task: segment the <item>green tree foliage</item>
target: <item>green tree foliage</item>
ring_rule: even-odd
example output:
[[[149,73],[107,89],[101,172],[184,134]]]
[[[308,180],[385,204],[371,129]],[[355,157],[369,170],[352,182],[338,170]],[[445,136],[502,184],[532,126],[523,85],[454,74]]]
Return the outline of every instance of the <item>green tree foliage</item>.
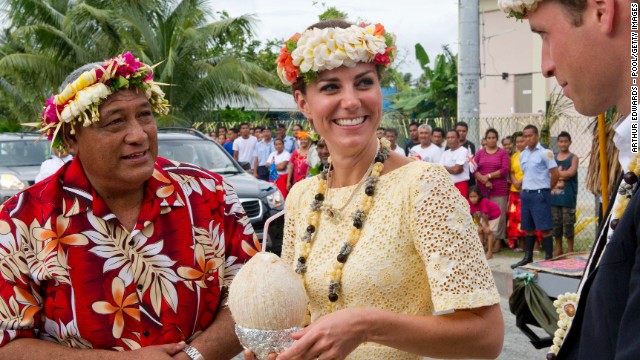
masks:
[[[400,92],[393,97],[394,103],[391,107],[406,114],[420,119],[425,118],[443,117],[448,118],[451,114],[455,114],[457,110],[457,56],[452,53],[448,46],[443,46],[443,53],[437,55],[432,68],[430,58],[420,43],[415,45],[416,57],[422,69],[423,73],[413,88],[407,89],[398,88]],[[397,85],[406,79],[406,75],[398,74]]]
[[[186,125],[203,118],[222,100],[243,100],[257,95],[253,86],[272,82],[274,76],[255,64],[226,50],[238,43],[250,43],[254,18],[250,16],[231,17],[220,12],[220,19],[211,20],[211,11],[202,0],[175,0],[169,1],[135,0],[0,0],[0,11],[5,10],[11,25],[0,41],[0,115],[8,114],[22,122],[31,122],[38,119],[45,98],[55,91],[66,75],[82,64],[103,60],[123,51],[130,51],[147,63],[157,65],[154,71],[156,81],[172,85],[163,87],[172,106],[170,114],[158,120],[164,125],[182,124]]]
[[[339,19],[340,20],[346,20],[348,15],[346,13],[339,10],[335,7],[328,7],[323,13],[319,15],[319,19],[320,21],[329,20]]]

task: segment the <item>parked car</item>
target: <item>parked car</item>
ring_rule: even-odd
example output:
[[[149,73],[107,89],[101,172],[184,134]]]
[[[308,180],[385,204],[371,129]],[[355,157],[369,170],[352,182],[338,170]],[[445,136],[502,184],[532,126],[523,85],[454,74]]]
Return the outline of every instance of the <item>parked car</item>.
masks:
[[[159,128],[158,133],[159,156],[177,161],[195,164],[222,176],[233,186],[258,237],[262,240],[264,224],[267,219],[284,208],[284,197],[274,184],[257,179],[245,171],[228,153],[221,145],[206,135],[193,129],[181,128]],[[281,217],[270,225],[268,250],[280,255],[284,222]]]
[[[8,199],[20,191],[34,184],[42,162],[49,158],[50,152],[50,143],[47,139],[42,139],[36,142],[42,134],[33,132],[34,133],[0,133],[0,201],[3,203]]]

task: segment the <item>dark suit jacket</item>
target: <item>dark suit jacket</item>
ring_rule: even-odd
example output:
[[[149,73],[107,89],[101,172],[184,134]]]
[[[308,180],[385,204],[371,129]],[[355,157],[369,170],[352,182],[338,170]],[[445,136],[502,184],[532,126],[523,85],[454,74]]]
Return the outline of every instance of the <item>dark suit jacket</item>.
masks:
[[[636,191],[616,228],[610,241],[602,252],[606,240],[606,231],[602,232],[598,241],[592,250],[591,263],[593,270],[584,282],[576,315],[558,355],[557,360],[572,359],[606,360],[617,359],[640,359],[640,248],[637,243],[640,238],[640,197]],[[603,226],[608,227],[606,220]],[[601,257],[600,263],[596,260]]]

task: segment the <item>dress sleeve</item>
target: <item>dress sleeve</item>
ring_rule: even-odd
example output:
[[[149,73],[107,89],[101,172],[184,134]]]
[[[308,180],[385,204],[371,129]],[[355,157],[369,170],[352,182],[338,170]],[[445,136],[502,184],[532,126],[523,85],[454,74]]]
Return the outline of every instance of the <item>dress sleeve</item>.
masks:
[[[425,266],[431,291],[432,301],[436,312],[458,309],[468,309],[491,305],[499,303],[499,295],[490,269],[484,255],[470,212],[469,205],[455,188],[447,172],[441,166],[431,166],[415,176],[417,180],[411,185],[411,207],[412,215],[408,217],[415,246]]]
[[[11,205],[9,202],[0,213],[0,254],[1,258],[0,287],[0,347],[17,338],[37,338],[36,330],[39,328],[41,321],[40,313],[43,305],[40,286],[32,280],[24,252],[22,251],[21,240],[17,227],[13,226],[9,214]]]

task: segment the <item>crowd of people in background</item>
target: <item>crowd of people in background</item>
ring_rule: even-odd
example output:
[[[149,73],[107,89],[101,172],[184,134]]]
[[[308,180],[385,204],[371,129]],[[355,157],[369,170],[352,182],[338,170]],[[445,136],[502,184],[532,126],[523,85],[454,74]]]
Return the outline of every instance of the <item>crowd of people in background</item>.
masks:
[[[530,262],[540,243],[547,259],[564,253],[563,240],[566,239],[566,252],[573,252],[574,232],[576,217],[578,156],[570,151],[571,135],[563,130],[557,137],[558,154],[554,154],[540,144],[537,127],[531,125],[501,139],[497,129],[487,129],[478,150],[473,142],[467,140],[468,124],[459,121],[450,131],[413,121],[408,128],[408,135],[403,144],[398,144],[399,132],[397,128],[377,128],[376,137],[389,139],[391,151],[417,160],[442,164],[451,176],[454,185],[469,202],[489,259],[504,246],[525,254],[522,262]],[[301,124],[291,126],[291,135],[287,135],[287,126],[281,123],[276,125],[275,135],[269,126],[251,126],[244,122],[238,128],[220,127],[209,135],[239,161],[247,161],[255,177],[276,184],[285,197],[292,185],[306,177],[318,174],[327,162],[329,151],[323,141],[314,140]]]

